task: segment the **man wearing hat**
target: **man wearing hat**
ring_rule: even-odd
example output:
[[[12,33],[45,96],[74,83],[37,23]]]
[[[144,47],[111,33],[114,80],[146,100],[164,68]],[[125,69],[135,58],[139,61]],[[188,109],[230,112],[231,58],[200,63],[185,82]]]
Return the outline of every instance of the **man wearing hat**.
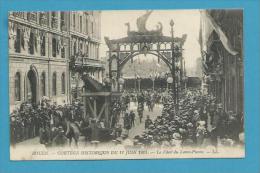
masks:
[[[148,114],[147,117],[145,121],[145,129],[146,129],[151,125],[153,124],[152,120],[150,118]]]
[[[56,146],[61,146],[61,147],[66,145],[67,143],[67,139],[64,134],[64,130],[63,130],[62,126],[59,126],[57,130],[57,134],[54,138],[53,140],[53,144]]]
[[[131,128],[131,122],[130,117],[128,113],[125,113],[124,120],[124,127],[126,130],[130,130]]]
[[[135,124],[135,112],[134,114],[133,110],[131,110],[129,116],[130,116],[131,124],[132,128]]]
[[[211,125],[213,125],[213,122],[215,114],[216,106],[215,101],[216,100],[212,99],[210,104],[209,107],[210,122]]]
[[[142,102],[138,102],[138,109],[137,107],[138,114],[140,121],[141,124],[142,122],[143,115],[144,107],[144,106]]]

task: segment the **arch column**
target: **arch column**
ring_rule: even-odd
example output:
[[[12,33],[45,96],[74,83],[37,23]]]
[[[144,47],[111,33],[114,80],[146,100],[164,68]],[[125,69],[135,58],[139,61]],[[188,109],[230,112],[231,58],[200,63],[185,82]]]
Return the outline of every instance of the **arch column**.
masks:
[[[119,92],[119,88],[118,81],[120,75],[119,72],[120,74],[119,63],[118,52],[113,52],[111,53],[110,53],[109,64],[109,76],[111,83],[111,91],[114,92]]]

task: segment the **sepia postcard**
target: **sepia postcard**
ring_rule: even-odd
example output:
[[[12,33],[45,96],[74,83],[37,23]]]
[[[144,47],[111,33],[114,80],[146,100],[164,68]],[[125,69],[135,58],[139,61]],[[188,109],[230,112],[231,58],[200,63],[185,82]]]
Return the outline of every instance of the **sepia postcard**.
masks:
[[[10,144],[10,160],[84,160],[186,158],[245,158],[244,121],[244,88],[243,9],[147,10],[63,11],[10,11],[8,15],[9,75]]]

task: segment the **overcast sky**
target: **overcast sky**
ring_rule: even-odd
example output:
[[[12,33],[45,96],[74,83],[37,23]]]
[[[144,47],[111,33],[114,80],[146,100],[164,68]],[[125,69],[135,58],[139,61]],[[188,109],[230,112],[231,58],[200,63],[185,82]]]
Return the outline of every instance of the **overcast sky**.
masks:
[[[187,34],[187,39],[184,45],[184,50],[183,55],[185,59],[187,69],[195,67],[196,60],[200,55],[200,50],[198,42],[199,29],[200,19],[200,14],[199,10],[154,10],[148,19],[146,26],[148,30],[156,29],[157,22],[161,22],[163,25],[163,35],[170,36],[170,27],[169,23],[172,18],[175,24],[174,25],[174,33],[175,37],[182,37],[182,34]],[[122,11],[102,11],[101,16],[101,36],[102,40],[101,47],[100,52],[101,50],[101,58],[106,56],[107,47],[104,41],[104,37],[107,36],[111,39],[115,39],[127,36],[127,28],[124,23],[130,22],[130,30],[137,30],[136,23],[137,18],[145,13],[145,10],[131,11],[133,10],[126,10]]]

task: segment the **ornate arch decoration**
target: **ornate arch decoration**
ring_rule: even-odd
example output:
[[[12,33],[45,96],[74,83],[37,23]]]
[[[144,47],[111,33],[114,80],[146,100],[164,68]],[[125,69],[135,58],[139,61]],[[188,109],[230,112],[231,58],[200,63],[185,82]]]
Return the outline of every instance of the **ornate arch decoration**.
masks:
[[[134,52],[136,53],[131,53],[122,60],[120,61],[119,66],[119,70],[121,71],[126,63],[131,59],[138,55],[143,54],[142,52]],[[171,62],[163,55],[159,52],[155,51],[148,51],[147,54],[150,54],[156,56],[165,62],[165,63],[169,68],[171,71]]]
[[[137,19],[137,31],[130,30],[130,24],[126,22],[127,30],[127,36],[117,39],[112,39],[112,40],[107,37],[104,38],[108,48],[109,57],[108,62],[109,60],[109,75],[111,80],[115,76],[117,80],[117,83],[121,75],[121,71],[125,64],[131,59],[136,56],[140,54],[148,54],[155,55],[160,60],[164,61],[171,71],[176,74],[176,70],[171,67],[175,66],[174,61],[171,60],[176,57],[175,52],[176,46],[182,51],[182,47],[186,41],[187,35],[183,33],[182,37],[164,36],[162,32],[162,24],[159,22],[156,30],[147,30],[145,26],[146,26],[146,22],[152,11],[149,11]],[[116,68],[112,70],[111,62],[114,62],[114,58],[116,58]],[[130,51],[126,49],[126,46],[130,47]],[[117,91],[121,91],[120,90],[119,84]]]

